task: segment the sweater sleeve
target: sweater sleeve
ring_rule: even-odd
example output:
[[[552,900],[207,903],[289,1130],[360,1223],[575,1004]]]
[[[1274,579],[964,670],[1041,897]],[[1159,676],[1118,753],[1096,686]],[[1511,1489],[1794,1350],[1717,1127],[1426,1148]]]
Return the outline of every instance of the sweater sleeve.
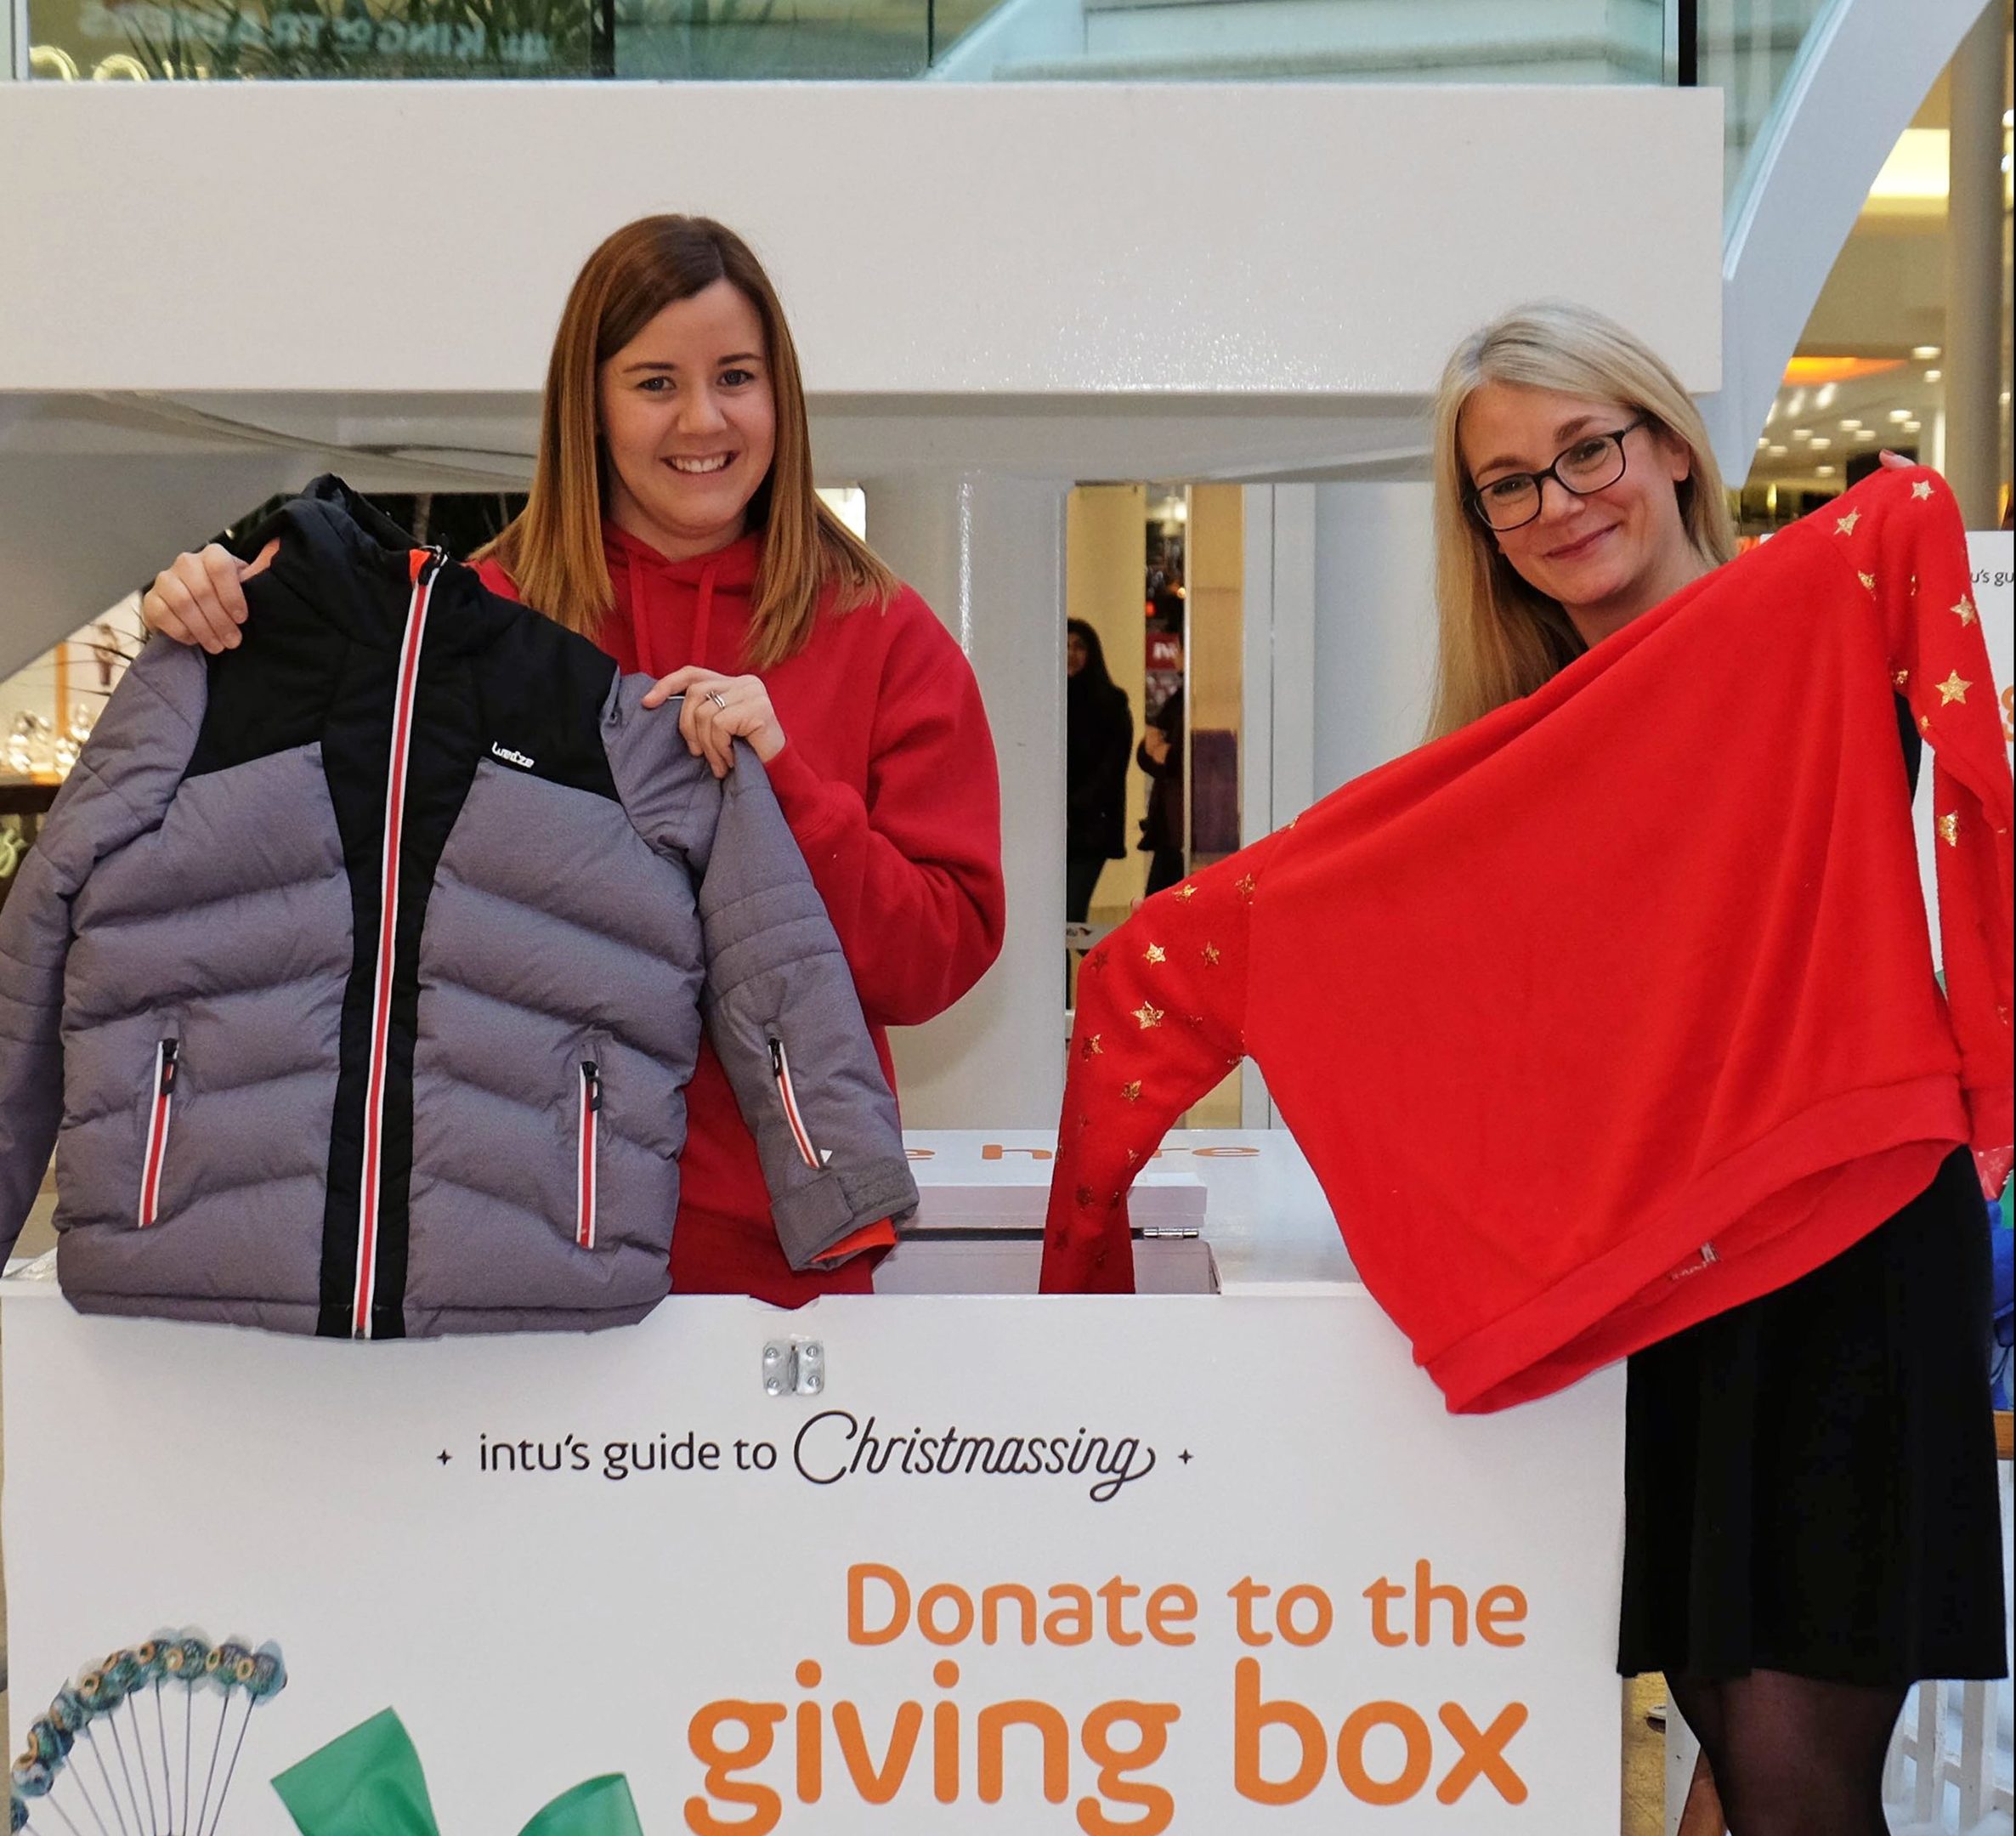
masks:
[[[935,615],[909,592],[885,615],[905,620],[891,643],[878,693],[865,796],[849,785],[825,779],[789,743],[769,765],[770,781],[841,940],[866,1017],[881,1025],[920,1023],[943,1012],[975,984],[1000,952],[1006,910],[1001,866],[1000,782],[992,738],[972,669]]]
[[[1156,896],[1089,955],[1083,965],[1048,1211],[1040,1285],[1043,1292],[1131,1293],[1134,1275],[1126,1195],[1135,1175],[1179,1114],[1243,1061],[1252,904],[1276,838],[1271,836]]]
[[[1974,1148],[1986,1182],[1999,1190],[2012,1162],[2012,981],[2016,973],[2012,889],[2012,781],[1986,648],[1974,602],[1964,529],[1956,501],[1938,473],[1916,469],[1887,476],[1857,511],[1843,511],[1832,532],[1881,613],[1894,681],[1934,753],[1933,802],[1941,949],[1951,1024],[1959,1049]]]

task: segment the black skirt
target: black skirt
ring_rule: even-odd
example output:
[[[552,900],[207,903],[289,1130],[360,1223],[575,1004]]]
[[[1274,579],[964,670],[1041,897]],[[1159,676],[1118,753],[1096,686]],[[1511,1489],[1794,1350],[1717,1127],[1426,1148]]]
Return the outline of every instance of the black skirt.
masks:
[[[1927,1678],[1996,1678],[2006,1674],[2002,1546],[1987,1362],[1991,1285],[1987,1217],[1970,1154],[1950,1156],[1927,1191],[1855,1246],[1791,1285],[1696,1325],[1629,1360],[1626,1446],[1626,1539],[1618,1667],[1626,1675],[1656,1669],[1719,1681],[1763,1669],[1849,1683],[1894,1686]]]

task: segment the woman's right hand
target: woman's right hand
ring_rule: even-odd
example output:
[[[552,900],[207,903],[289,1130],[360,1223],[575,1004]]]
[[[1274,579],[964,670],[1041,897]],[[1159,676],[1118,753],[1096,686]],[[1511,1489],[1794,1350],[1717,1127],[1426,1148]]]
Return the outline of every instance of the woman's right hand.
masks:
[[[181,553],[169,567],[158,575],[140,601],[145,626],[184,644],[197,644],[212,654],[239,645],[246,609],[241,582],[266,570],[280,545],[277,536],[268,542],[251,563],[243,562],[219,544],[209,544],[199,552]]]

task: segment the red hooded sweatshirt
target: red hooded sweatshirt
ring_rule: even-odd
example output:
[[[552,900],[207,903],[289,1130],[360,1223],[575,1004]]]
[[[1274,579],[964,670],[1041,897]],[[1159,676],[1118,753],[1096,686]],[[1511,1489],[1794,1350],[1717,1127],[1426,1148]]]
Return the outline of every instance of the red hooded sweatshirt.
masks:
[[[1555,1390],[1597,1366],[1800,1276],[1843,1250],[1921,1192],[1955,1143],[1970,1142],[1999,1186],[2012,1142],[2012,785],[1958,512],[1935,474],[1885,473],[1631,622],[1528,696],[1344,787],[1284,829],[1154,898],[1086,960],[1050,1198],[1043,1288],[1114,1292],[1132,1287],[1124,1191],[1174,1116],[1249,1052],[1326,1192],[1359,1272],[1456,1410],[1492,1409]],[[1931,747],[1945,993],[1935,981],[1894,715],[1901,692]]]
[[[954,638],[919,596],[905,586],[887,606],[823,613],[812,640],[798,654],[762,673],[788,743],[767,771],[846,955],[879,1057],[895,1087],[886,1028],[931,1019],[968,991],[999,953],[1005,920],[998,771],[989,729],[971,668]],[[755,1145],[711,1047],[704,1041],[688,1096],[688,1132],[671,1263],[673,1291],[743,1293],[793,1306],[824,1292],[866,1292],[875,1257],[859,1255],[829,1272],[794,1273],[778,1246]],[[714,553],[675,563],[611,524],[604,527],[615,604],[596,638],[623,670],[661,677],[694,663],[728,675],[747,673],[745,653],[762,538],[753,534]],[[517,597],[510,578],[492,561],[479,569],[491,590]]]

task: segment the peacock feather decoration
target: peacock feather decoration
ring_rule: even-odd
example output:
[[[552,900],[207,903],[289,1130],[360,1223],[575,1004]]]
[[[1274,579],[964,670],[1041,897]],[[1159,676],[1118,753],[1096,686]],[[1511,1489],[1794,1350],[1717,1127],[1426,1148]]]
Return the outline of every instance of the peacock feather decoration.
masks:
[[[212,1645],[198,1631],[162,1632],[82,1672],[31,1724],[11,1774],[9,1832],[31,1836],[216,1836],[252,1717],[286,1685],[286,1670],[278,1646],[269,1642],[254,1648],[235,1638]]]

